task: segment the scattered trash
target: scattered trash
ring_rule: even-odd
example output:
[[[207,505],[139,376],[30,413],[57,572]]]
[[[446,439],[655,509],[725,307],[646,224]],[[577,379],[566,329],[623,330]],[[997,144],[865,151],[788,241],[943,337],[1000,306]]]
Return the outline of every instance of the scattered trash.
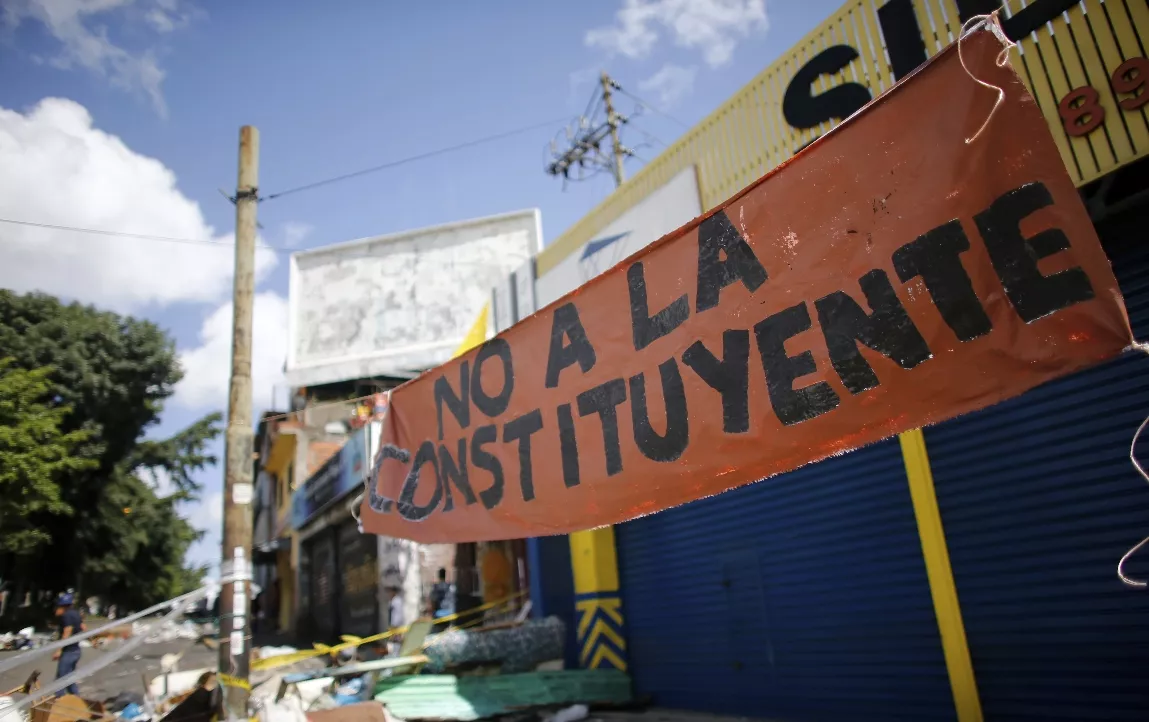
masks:
[[[141,717],[146,717],[142,708],[139,704],[134,703],[130,703],[120,711],[117,715],[119,718],[127,720],[134,720]]]
[[[87,700],[75,695],[68,694],[60,697],[47,700],[32,709],[30,719],[34,722],[77,722],[101,717],[104,709],[100,703]]]
[[[27,722],[27,715],[23,710],[11,709],[16,703],[10,696],[2,696],[0,699],[0,722]]]
[[[199,722],[203,720],[212,718],[214,711],[218,709],[221,699],[221,691],[216,679],[216,674],[213,670],[202,674],[196,683],[195,688],[185,694],[171,700],[167,704],[172,706],[161,719],[161,722]]]
[[[270,645],[259,648],[253,650],[253,658],[262,659],[296,653],[299,649],[289,646],[277,646]]]
[[[304,703],[298,696],[288,696],[276,702],[273,697],[267,700],[265,704],[257,710],[256,718],[261,722],[307,722],[308,716],[304,710]]]
[[[174,641],[178,639],[191,640],[198,639],[203,633],[200,626],[189,620],[178,622],[172,619],[164,619],[163,621],[150,623],[138,621],[132,623],[132,636],[145,636],[145,643],[154,644]]]
[[[27,627],[14,634],[10,632],[0,634],[0,649],[5,650],[17,650],[37,648],[46,642],[49,637],[47,634],[36,634],[34,627]]]
[[[578,722],[586,718],[589,713],[589,707],[585,704],[576,704],[560,710],[552,715],[545,718],[545,722]]]
[[[120,693],[115,697],[105,702],[107,709],[112,712],[117,714],[129,706],[134,704],[142,707],[144,700],[143,696],[135,692],[126,691]]]
[[[356,677],[340,685],[336,688],[332,697],[336,704],[340,706],[344,706],[362,701],[362,696],[365,689],[365,677]]]
[[[340,707],[336,710],[308,711],[306,719],[310,722],[393,722],[395,718],[389,715],[382,704],[375,702],[359,702],[354,704]]]
[[[201,684],[201,678],[208,673],[214,673],[214,668],[199,668],[201,669],[188,670],[158,675],[148,683],[148,695],[154,699],[163,699],[173,696],[182,694],[194,689]]]

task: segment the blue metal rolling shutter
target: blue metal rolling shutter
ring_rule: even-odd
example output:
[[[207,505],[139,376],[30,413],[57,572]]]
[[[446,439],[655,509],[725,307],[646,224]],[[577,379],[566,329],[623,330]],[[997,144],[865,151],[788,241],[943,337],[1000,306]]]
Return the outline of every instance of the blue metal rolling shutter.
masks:
[[[1149,489],[1131,466],[1127,453],[1135,428],[1149,411],[1149,357],[1126,357],[1042,387],[1023,397],[927,430],[925,434],[978,687],[986,720],[1149,720],[1149,593],[1124,587],[1114,574],[1117,558],[1149,532]],[[1137,338],[1149,338],[1149,246],[1134,217],[1099,228],[1120,283]],[[1144,556],[1129,568],[1143,579],[1149,574]],[[1149,455],[1149,443],[1139,445],[1141,459]]]
[[[631,671],[637,693],[652,695],[659,706],[784,719],[953,720],[954,709],[900,451],[896,441],[888,441],[816,465],[622,525],[617,528],[621,580]]]

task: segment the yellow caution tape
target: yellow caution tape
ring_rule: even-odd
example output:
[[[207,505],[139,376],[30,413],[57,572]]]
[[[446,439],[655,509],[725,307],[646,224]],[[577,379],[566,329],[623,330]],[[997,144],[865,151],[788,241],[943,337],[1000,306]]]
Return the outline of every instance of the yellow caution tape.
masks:
[[[218,676],[219,682],[225,686],[238,688],[250,691],[251,687],[250,683],[248,680],[221,673]]]

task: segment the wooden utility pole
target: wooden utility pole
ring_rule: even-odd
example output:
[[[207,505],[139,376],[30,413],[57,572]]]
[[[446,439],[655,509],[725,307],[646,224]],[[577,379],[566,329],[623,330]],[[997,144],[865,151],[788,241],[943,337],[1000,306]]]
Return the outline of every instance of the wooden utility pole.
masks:
[[[622,122],[621,118],[615,111],[612,100],[613,81],[606,72],[602,70],[600,78],[602,89],[602,95],[612,142],[613,172],[616,182],[616,186],[621,186],[625,179],[624,162],[627,152],[621,142],[619,130]]]
[[[257,223],[259,135],[256,127],[244,126],[240,132],[238,180],[235,198],[236,217],[232,352],[225,450],[225,472],[220,604],[220,647],[219,668],[226,717],[230,720],[248,720],[250,657],[249,591],[251,578],[253,475],[252,378],[251,380],[256,227]]]

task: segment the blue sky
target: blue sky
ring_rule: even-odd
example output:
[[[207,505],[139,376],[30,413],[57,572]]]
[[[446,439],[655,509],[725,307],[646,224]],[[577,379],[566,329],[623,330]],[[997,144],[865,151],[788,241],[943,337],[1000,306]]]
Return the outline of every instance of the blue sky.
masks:
[[[234,189],[238,127],[250,123],[261,130],[261,191],[271,193],[354,170],[552,119],[577,116],[584,108],[600,68],[609,71],[626,89],[689,125],[701,119],[837,8],[841,0],[596,0],[589,2],[242,2],[167,0],[6,0],[0,17],[0,218],[229,243],[234,211],[216,189]],[[0,287],[42,290],[155,320],[174,334],[188,373],[154,433],[168,433],[225,404],[230,325],[230,251],[225,247],[94,236],[0,224]],[[613,183],[607,175],[567,187],[543,173],[544,148],[563,123],[547,128],[260,204],[263,241],[274,246],[309,247],[525,208],[541,208],[545,239],[550,242],[609,193]],[[257,412],[271,404],[285,354],[286,255],[260,255],[254,369]],[[217,559],[221,467],[203,473],[204,499],[187,513],[208,535],[190,554],[197,562]],[[648,160],[685,131],[681,124],[648,110],[629,123],[623,140]],[[637,106],[624,96],[619,110],[632,116]],[[287,391],[279,385],[274,394],[282,406]]]

